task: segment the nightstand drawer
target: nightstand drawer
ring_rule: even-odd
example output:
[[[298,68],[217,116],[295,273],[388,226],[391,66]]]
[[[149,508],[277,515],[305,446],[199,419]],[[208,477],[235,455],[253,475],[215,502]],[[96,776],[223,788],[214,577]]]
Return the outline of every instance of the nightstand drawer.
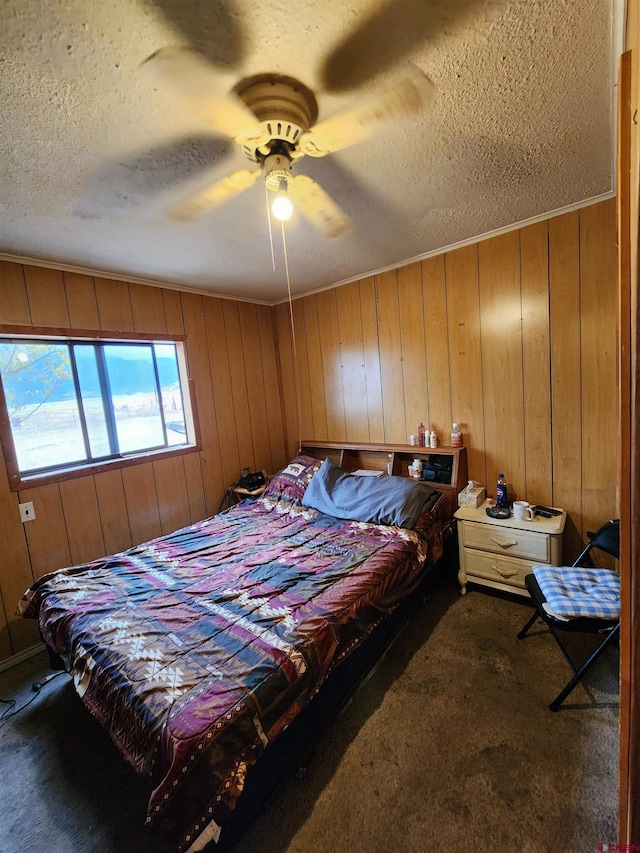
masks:
[[[464,547],[498,554],[524,558],[536,562],[547,563],[551,559],[549,537],[533,531],[466,522],[462,521],[461,529],[462,543]]]
[[[465,571],[469,581],[473,582],[474,577],[482,578],[504,584],[525,589],[524,577],[531,572],[535,563],[481,551],[466,550],[464,554]]]

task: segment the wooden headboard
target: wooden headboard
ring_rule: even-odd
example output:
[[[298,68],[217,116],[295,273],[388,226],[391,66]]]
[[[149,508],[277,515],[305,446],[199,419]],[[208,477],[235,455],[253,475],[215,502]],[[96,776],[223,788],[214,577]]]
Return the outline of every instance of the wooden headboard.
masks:
[[[437,448],[403,445],[360,443],[349,443],[307,440],[301,443],[300,452],[321,459],[328,458],[349,473],[359,469],[371,469],[387,472],[387,466],[390,461],[393,476],[409,476],[408,467],[416,457],[423,460],[423,464],[434,478],[428,480],[429,484],[444,494],[447,498],[449,522],[453,519],[453,514],[457,508],[457,495],[468,483],[468,474],[466,448],[441,446]]]

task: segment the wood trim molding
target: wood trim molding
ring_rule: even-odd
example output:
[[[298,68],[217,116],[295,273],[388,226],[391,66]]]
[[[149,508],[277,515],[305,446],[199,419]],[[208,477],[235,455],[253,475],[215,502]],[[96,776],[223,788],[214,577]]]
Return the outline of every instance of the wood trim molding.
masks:
[[[621,56],[618,78],[618,189],[617,207],[618,221],[619,327],[620,331],[619,362],[620,388],[619,411],[620,447],[619,494],[621,525],[620,549],[621,601],[620,672],[619,824],[618,834],[621,841],[629,838],[632,821],[631,810],[633,799],[630,795],[634,788],[631,748],[634,737],[631,729],[633,692],[633,595],[634,581],[632,569],[632,502],[631,481],[633,432],[632,415],[632,367],[633,351],[631,311],[631,207],[630,199],[631,149],[631,81],[632,55],[628,52]]]
[[[638,535],[640,522],[640,443],[638,439],[638,421],[640,402],[639,352],[640,348],[640,323],[638,293],[640,246],[640,130],[637,120],[640,97],[640,5],[631,2],[626,9],[626,53],[621,57],[618,92],[618,160],[617,165],[618,211],[620,328],[619,363],[620,391],[620,442],[621,592],[619,807],[618,842],[622,845],[637,844],[640,838],[640,668],[640,605],[638,586],[640,575],[640,552]]]
[[[44,643],[42,643],[30,647],[0,662],[0,672],[3,672],[29,659],[46,650]]]
[[[182,334],[178,335],[137,333],[131,331],[109,330],[95,330],[43,327],[29,326],[19,326],[0,324],[0,336],[30,339],[48,339],[63,338],[67,340],[109,341],[120,342],[124,341],[139,342],[176,342],[185,343],[186,335]]]

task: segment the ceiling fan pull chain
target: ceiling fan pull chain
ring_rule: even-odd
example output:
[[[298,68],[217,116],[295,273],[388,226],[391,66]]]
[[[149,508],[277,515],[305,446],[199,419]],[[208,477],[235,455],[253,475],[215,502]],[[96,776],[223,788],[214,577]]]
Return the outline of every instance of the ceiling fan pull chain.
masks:
[[[288,260],[288,253],[286,240],[285,223],[281,220],[281,225],[287,286],[289,311],[290,319],[292,341],[293,357],[294,383],[298,423],[298,449],[302,446],[301,420],[301,408],[299,386],[299,378],[295,329],[292,299]]]
[[[265,199],[267,211],[267,216],[269,232],[271,253],[272,264],[272,268],[275,273],[275,264],[275,259],[272,229],[269,200],[267,184],[265,182]]]

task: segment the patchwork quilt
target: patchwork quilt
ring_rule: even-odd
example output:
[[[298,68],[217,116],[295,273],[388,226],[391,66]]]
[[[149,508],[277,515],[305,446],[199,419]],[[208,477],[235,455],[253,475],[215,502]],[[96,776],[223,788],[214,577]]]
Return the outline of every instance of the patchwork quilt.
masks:
[[[205,802],[182,836],[184,850],[205,830],[215,839],[242,790],[247,771],[318,690],[331,670],[418,585],[424,568],[441,556],[440,517],[444,503],[438,498],[412,529],[334,519],[281,495],[239,505],[226,512],[108,558],[50,573],[37,581],[24,595],[19,608],[24,616],[37,618],[47,648],[72,676],[78,694],[135,769],[152,780],[147,822],[152,824],[170,805],[195,766],[205,762],[209,788]]]

